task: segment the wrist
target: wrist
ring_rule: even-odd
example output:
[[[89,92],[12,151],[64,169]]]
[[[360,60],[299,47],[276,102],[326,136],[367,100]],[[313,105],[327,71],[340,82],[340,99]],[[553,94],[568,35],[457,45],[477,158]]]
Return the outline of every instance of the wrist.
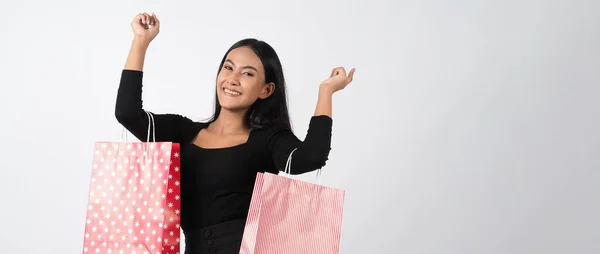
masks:
[[[149,39],[142,36],[134,36],[133,40],[132,41],[132,46],[144,48],[144,49],[148,48],[149,44],[150,44],[150,40]]]
[[[333,91],[330,87],[322,85],[321,85],[319,89],[319,93],[318,97],[317,106],[315,110],[315,116],[320,116],[324,115],[327,116],[332,117],[332,100]]]
[[[328,86],[321,84],[319,88],[319,95],[324,96],[332,96],[334,92],[333,89],[332,89]]]

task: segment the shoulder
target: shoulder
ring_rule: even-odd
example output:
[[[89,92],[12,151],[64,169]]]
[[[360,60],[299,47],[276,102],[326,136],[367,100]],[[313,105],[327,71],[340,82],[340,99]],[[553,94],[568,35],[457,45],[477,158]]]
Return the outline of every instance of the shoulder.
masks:
[[[168,121],[179,126],[184,128],[188,128],[201,127],[207,124],[207,123],[199,121],[193,120],[187,116],[175,113],[165,113],[159,114],[152,112],[147,111],[147,113],[151,113],[153,118],[156,120],[167,121]]]
[[[176,120],[179,127],[180,135],[180,139],[182,143],[187,143],[194,139],[198,133],[202,128],[206,128],[208,126],[208,122],[194,120],[186,116],[178,114],[165,114],[170,117]]]
[[[320,115],[316,116],[311,116],[309,123],[309,130],[331,130],[333,123],[333,119],[326,115]],[[271,137],[281,135],[286,135],[293,134],[293,130],[286,126],[282,124],[275,124],[270,126],[259,129],[256,131],[262,133],[268,137]]]
[[[268,126],[264,127],[255,129],[252,131],[256,134],[255,135],[259,136],[264,139],[264,141],[268,143],[272,139],[282,135],[288,135],[292,134],[293,136],[293,131],[289,128],[286,126],[282,124],[275,124]]]
[[[182,116],[182,120],[183,125],[185,125],[187,130],[189,131],[196,132],[200,130],[201,129],[206,128],[209,124],[209,122],[205,121],[194,120],[188,117],[184,116]]]
[[[273,141],[275,139],[282,137],[291,137],[295,139],[296,137],[293,130],[283,124],[274,124],[269,126],[253,130],[256,134],[265,138],[267,142]],[[333,120],[330,116],[324,115],[319,115],[317,116],[312,116],[310,119],[308,129],[307,131],[310,133],[331,133],[333,124]]]

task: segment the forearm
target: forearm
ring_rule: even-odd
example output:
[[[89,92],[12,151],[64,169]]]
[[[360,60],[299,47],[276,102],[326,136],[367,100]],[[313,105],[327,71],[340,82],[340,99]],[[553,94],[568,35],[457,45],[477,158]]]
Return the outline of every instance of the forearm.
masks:
[[[320,116],[324,115],[328,116],[332,119],[332,99],[333,93],[330,89],[326,88],[328,87],[320,86],[317,104],[315,111],[314,116]]]
[[[147,132],[148,117],[144,111],[142,103],[142,86],[144,58],[149,44],[139,37],[135,37],[132,41],[129,53],[123,70],[121,76],[117,97],[115,112],[116,117],[119,123],[120,123],[137,137],[141,140],[145,140],[145,136]]]
[[[146,53],[149,43],[144,39],[137,37],[133,39],[129,53],[126,62],[124,69],[129,70],[143,71],[145,57]]]

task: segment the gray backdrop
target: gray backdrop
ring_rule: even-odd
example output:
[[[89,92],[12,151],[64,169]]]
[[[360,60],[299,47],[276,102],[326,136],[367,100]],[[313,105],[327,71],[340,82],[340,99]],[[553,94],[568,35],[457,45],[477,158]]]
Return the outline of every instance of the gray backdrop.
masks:
[[[334,96],[334,129],[331,155],[323,174],[323,184],[347,190],[341,249],[341,253],[415,253],[424,254],[505,253],[600,253],[600,172],[600,120],[600,102],[595,101],[600,93],[600,2],[591,0],[569,1],[474,1],[277,1],[109,1],[3,1],[1,5],[0,78],[1,141],[0,208],[0,253],[81,253],[94,141],[120,141],[121,129],[113,115],[120,72],[126,59],[132,36],[130,22],[138,12],[157,12],[162,23],[161,32],[148,51],[145,72],[144,102],[148,110],[183,114],[198,121],[209,116],[212,110],[214,82],[219,60],[230,45],[245,36],[267,40],[280,53],[288,80],[291,115],[296,133],[303,140],[316,104],[318,83],[327,78],[333,66],[357,67],[354,83]],[[308,174],[299,178],[314,182],[315,174]]]

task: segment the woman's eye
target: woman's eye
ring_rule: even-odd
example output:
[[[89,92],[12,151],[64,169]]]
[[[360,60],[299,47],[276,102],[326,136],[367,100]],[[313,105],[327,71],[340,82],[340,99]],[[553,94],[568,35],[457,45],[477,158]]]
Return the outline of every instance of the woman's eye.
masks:
[[[228,70],[232,70],[233,69],[229,66],[224,66],[224,68]]]
[[[248,72],[244,72],[243,74],[251,77],[254,76],[253,74]]]

